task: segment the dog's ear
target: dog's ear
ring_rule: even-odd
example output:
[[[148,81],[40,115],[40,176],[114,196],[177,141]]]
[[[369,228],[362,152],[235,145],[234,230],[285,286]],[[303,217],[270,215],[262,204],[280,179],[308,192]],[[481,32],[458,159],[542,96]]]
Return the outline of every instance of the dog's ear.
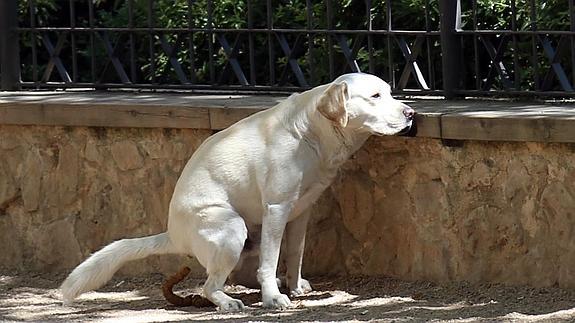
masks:
[[[327,88],[318,101],[317,109],[322,115],[342,128],[347,126],[348,121],[348,117],[346,109],[346,102],[348,98],[348,87],[346,82],[332,84]]]

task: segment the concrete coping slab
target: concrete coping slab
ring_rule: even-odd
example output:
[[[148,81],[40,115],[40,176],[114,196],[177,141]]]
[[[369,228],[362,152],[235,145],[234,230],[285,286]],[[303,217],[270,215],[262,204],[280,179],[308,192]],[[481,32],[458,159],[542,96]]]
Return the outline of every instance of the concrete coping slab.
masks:
[[[220,130],[249,115],[258,111],[269,108],[286,98],[285,96],[239,95],[172,93],[150,92],[101,92],[61,91],[55,92],[39,91],[35,92],[0,92],[0,124],[15,125],[85,126],[94,127],[126,127],[191,128]],[[452,101],[421,99],[423,100],[404,100],[417,111],[417,137],[423,137],[456,140],[525,141],[543,142],[575,142],[575,103],[549,103],[515,102],[488,100],[470,100]]]

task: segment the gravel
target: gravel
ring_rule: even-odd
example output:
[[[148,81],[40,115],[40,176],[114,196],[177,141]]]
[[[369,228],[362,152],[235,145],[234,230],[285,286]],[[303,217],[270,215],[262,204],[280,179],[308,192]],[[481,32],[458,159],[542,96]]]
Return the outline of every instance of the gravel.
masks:
[[[539,321],[544,322],[575,321],[575,291],[552,287],[546,288],[521,287],[490,284],[410,282],[384,277],[314,277],[310,279],[315,290],[306,295],[292,299],[293,307],[283,311],[265,310],[261,308],[259,291],[238,286],[227,286],[227,291],[244,302],[247,310],[237,313],[221,313],[212,308],[174,307],[166,302],[161,293],[162,275],[155,274],[134,278],[116,278],[97,291],[84,294],[72,306],[63,306],[59,298],[58,286],[64,278],[64,274],[25,273],[0,272],[0,321],[85,322],[117,322],[218,321],[257,322],[266,321],[345,322],[375,321],[380,322],[428,321],[437,322],[456,322],[499,321],[512,322]],[[189,279],[176,286],[175,291],[182,295],[199,292],[202,280]]]

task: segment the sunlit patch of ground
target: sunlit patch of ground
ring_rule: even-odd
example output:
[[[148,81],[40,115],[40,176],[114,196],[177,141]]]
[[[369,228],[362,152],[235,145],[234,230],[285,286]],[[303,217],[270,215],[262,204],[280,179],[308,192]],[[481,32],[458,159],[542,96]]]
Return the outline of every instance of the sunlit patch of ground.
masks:
[[[424,282],[408,282],[387,278],[335,277],[322,277],[311,279],[314,291],[306,295],[292,299],[293,307],[284,311],[262,310],[259,291],[238,286],[227,287],[227,291],[235,297],[240,298],[247,307],[245,311],[237,313],[221,313],[212,308],[177,308],[170,305],[162,298],[160,287],[164,277],[157,275],[127,279],[116,279],[100,290],[82,295],[73,305],[63,306],[57,288],[62,279],[62,275],[42,275],[31,273],[5,274],[0,276],[0,321],[72,321],[111,322],[228,321],[244,322],[259,321],[301,321],[305,322],[338,321],[448,321],[452,322],[501,321],[575,321],[575,291],[552,288],[513,287],[494,284],[473,285],[464,283],[441,285]],[[180,294],[198,293],[201,280],[187,280],[176,288]]]

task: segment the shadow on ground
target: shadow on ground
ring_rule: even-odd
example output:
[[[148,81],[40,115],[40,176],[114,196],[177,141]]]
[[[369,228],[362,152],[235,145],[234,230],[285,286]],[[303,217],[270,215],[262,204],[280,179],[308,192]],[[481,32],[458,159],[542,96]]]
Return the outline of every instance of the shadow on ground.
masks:
[[[133,322],[178,321],[222,321],[233,320],[238,322],[287,320],[292,321],[446,321],[571,321],[575,320],[575,291],[556,288],[539,288],[508,286],[497,284],[480,284],[456,283],[440,285],[427,282],[407,282],[389,278],[343,277],[317,277],[312,280],[314,291],[306,295],[292,299],[293,307],[284,311],[262,310],[259,291],[238,286],[229,287],[227,291],[234,297],[241,299],[247,307],[246,311],[238,313],[219,313],[213,307],[203,308],[179,308],[169,305],[162,297],[160,287],[164,278],[160,274],[137,278],[115,279],[97,292],[87,293],[71,306],[61,305],[57,288],[64,276],[27,273],[0,273],[0,321],[106,321],[129,320]],[[181,294],[199,293],[200,280],[188,280],[176,288]]]

